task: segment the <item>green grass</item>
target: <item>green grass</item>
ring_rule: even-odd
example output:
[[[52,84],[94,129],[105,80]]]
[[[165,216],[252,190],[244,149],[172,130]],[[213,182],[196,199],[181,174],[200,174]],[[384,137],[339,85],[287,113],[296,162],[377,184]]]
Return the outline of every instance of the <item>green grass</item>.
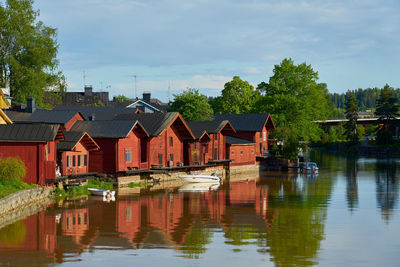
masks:
[[[141,187],[141,186],[145,184],[141,182],[134,183],[136,182],[130,182],[128,185],[129,188]]]
[[[16,180],[9,180],[4,178],[0,178],[0,198],[2,198],[6,196],[21,190],[26,189],[32,188],[36,186],[36,185],[26,183]]]
[[[109,190],[113,190],[113,183],[109,182],[102,182],[97,180],[91,179],[89,181],[88,179],[88,184],[84,186],[75,186],[71,187],[67,190],[56,188],[54,192],[56,197],[57,201],[65,199],[67,197],[73,198],[78,197],[84,195],[89,195],[90,193],[87,188],[97,188]]]

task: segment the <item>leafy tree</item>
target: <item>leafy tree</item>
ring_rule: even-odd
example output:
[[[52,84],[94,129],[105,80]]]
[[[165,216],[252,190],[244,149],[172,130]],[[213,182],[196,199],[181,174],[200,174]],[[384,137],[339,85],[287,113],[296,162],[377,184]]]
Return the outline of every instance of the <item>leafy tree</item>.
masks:
[[[345,124],[345,132],[347,139],[348,140],[354,142],[358,142],[357,126],[358,114],[358,102],[353,93],[349,91],[346,95],[345,110],[345,115],[347,120]]]
[[[121,94],[119,95],[117,95],[113,97],[113,101],[116,102],[122,103],[123,102],[131,100],[127,97]]]
[[[211,120],[213,115],[213,111],[205,95],[199,93],[199,90],[190,88],[189,87],[186,91],[181,94],[174,95],[174,100],[171,105],[168,111],[173,111],[180,112],[184,119],[188,121],[198,121]]]
[[[26,97],[36,97],[38,105],[43,105],[43,96],[44,92],[50,90],[59,92],[65,89],[65,80],[61,72],[57,72],[58,61],[56,58],[58,47],[56,40],[56,29],[44,25],[43,22],[36,20],[39,15],[39,11],[32,10],[33,0],[7,0],[3,6],[0,2],[0,86],[4,86],[9,81],[11,94],[15,102],[25,102]]]
[[[220,112],[228,114],[236,114],[249,113],[253,111],[256,103],[261,94],[251,85],[246,81],[242,80],[238,76],[234,76],[232,81],[226,83],[222,92],[222,96],[218,101]]]
[[[398,104],[392,88],[390,88],[388,84],[386,84],[380,93],[380,95],[376,102],[376,109],[375,114],[379,117],[379,121],[385,123],[386,130],[390,128],[389,127],[398,115],[399,110],[399,106]]]
[[[290,59],[284,59],[279,65],[275,65],[273,72],[274,74],[270,78],[268,83],[264,82],[260,83],[257,88],[264,96],[257,102],[257,112],[267,112],[271,113],[278,127],[287,127],[293,129],[295,133],[300,140],[310,141],[319,141],[322,131],[318,125],[312,121],[317,120],[323,120],[329,117],[333,114],[333,105],[330,98],[326,84],[321,83],[317,83],[318,77],[318,73],[313,70],[311,66],[304,63],[297,65]]]
[[[282,141],[283,144],[282,147],[281,155],[282,153],[283,158],[291,160],[297,160],[298,158],[298,150],[300,146],[300,144],[298,138],[296,134],[292,129],[285,127],[279,127],[273,132],[273,136],[275,140]]]

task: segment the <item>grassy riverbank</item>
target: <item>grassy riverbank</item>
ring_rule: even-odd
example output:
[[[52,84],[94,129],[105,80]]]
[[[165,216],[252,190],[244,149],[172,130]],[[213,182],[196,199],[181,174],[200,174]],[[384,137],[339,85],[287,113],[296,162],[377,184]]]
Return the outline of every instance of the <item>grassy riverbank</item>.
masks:
[[[26,183],[16,180],[12,180],[1,178],[0,179],[0,198],[2,198],[6,196],[21,190],[30,188],[35,187],[35,185]]]
[[[113,183],[109,182],[102,182],[97,180],[89,179],[87,185],[79,186],[74,186],[67,189],[68,190],[57,188],[55,190],[55,194],[57,199],[63,199],[68,197],[72,198],[77,197],[84,195],[89,195],[90,193],[87,188],[97,188],[109,190],[113,190]]]

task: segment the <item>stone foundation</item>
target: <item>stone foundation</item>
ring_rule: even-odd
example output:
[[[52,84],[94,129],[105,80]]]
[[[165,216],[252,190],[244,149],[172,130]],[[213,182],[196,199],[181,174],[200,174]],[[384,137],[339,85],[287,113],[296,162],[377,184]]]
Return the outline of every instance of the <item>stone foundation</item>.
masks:
[[[25,217],[34,214],[39,211],[45,208],[49,204],[53,202],[50,196],[53,190],[52,188],[44,187],[36,187],[34,188],[22,190],[12,194],[0,199],[0,228],[1,228],[7,225]]]

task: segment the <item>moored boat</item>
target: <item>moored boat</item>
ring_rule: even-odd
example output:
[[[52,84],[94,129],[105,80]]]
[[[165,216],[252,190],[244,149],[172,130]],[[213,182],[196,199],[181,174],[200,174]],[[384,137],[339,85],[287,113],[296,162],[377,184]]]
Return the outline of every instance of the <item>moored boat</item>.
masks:
[[[203,192],[214,191],[218,189],[220,185],[220,183],[210,182],[212,183],[187,183],[182,186],[177,190],[180,192]]]
[[[186,183],[205,183],[216,182],[218,183],[222,180],[216,175],[218,174],[214,173],[210,175],[204,174],[196,174],[182,175],[178,176]]]
[[[111,198],[115,197],[115,191],[111,190],[102,189],[96,188],[88,188],[88,190],[92,195],[97,196],[101,196]]]

